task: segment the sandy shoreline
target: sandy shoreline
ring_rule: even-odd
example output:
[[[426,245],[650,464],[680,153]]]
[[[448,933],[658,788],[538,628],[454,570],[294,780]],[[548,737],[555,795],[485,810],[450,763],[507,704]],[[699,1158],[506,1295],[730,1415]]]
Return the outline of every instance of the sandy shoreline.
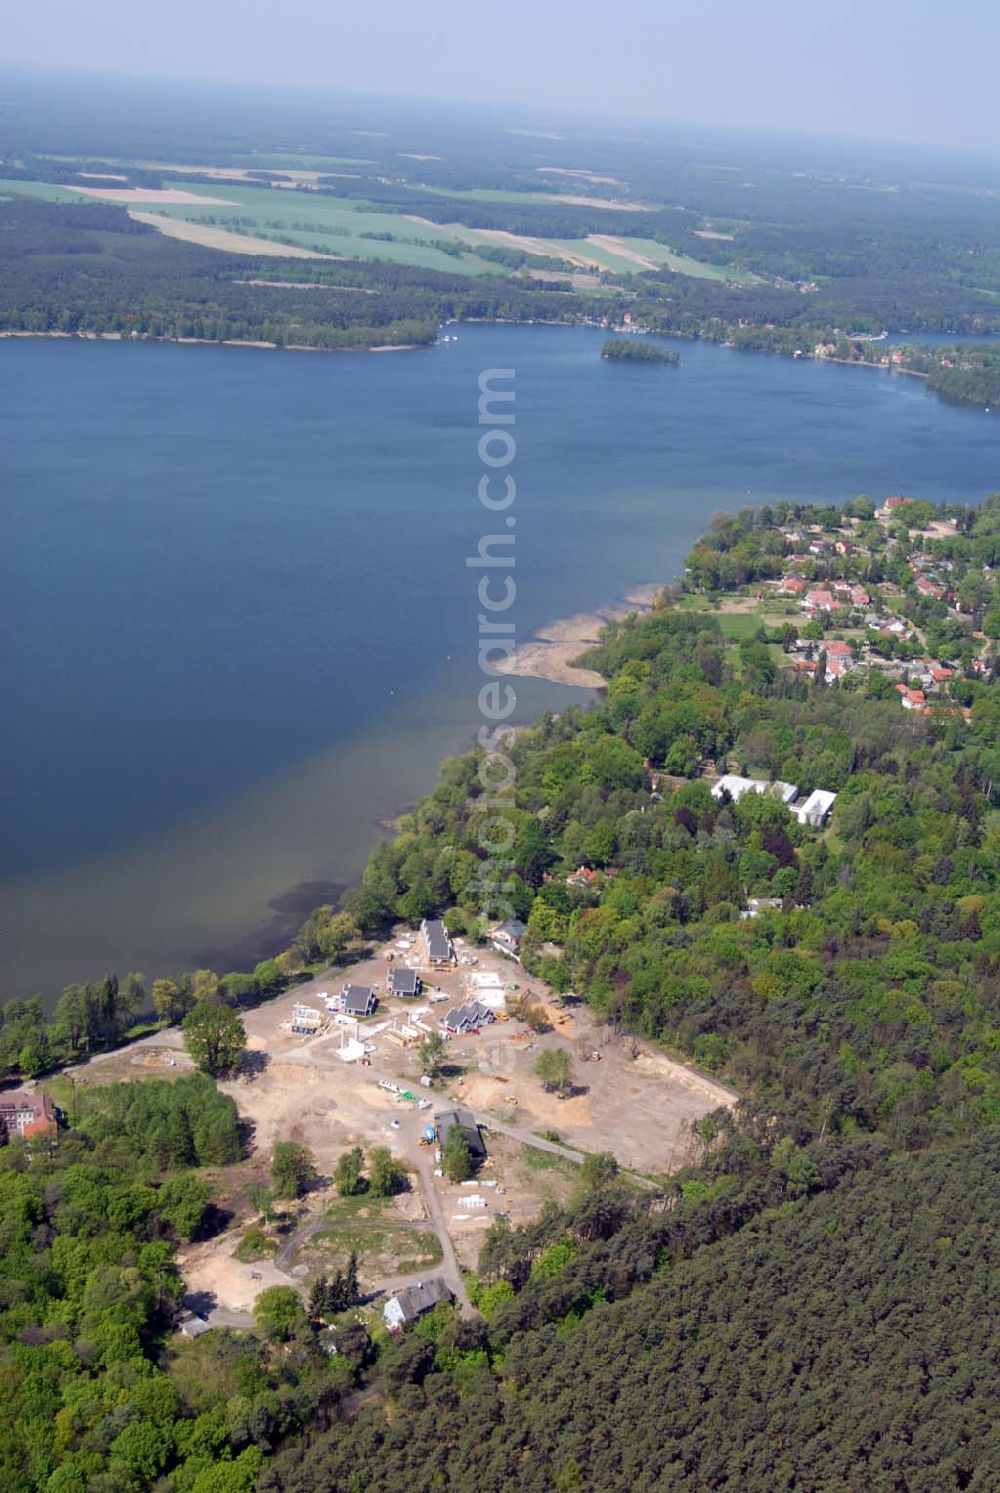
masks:
[[[379,344],[371,346],[333,348],[304,344],[286,344],[282,347],[273,342],[247,339],[212,339],[192,337],[171,337],[119,332],[104,332],[88,331],[70,332],[58,330],[38,331],[12,329],[0,331],[0,340],[36,338],[46,339],[130,342],[150,342],[189,346],[221,346],[282,351],[329,353],[360,353],[408,351],[431,345],[418,343],[400,344]]]
[[[598,641],[601,630],[609,623],[620,620],[631,613],[649,611],[657,594],[663,589],[663,583],[651,583],[633,588],[619,603],[554,621],[539,629],[531,639],[518,647],[512,655],[499,666],[499,671],[506,675],[537,678],[560,684],[592,689],[605,688],[606,680],[594,670],[574,665],[573,660]]]

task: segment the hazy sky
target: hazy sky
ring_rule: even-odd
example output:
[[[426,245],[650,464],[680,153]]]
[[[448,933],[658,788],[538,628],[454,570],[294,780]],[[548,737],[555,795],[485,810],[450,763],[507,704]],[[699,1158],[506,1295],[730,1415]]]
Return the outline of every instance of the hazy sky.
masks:
[[[573,0],[514,0],[486,5],[459,0],[175,0],[155,5],[146,0],[11,0],[0,23],[0,60],[14,65],[71,67],[100,72],[349,87],[386,93],[606,110],[656,118],[958,145],[993,153],[1000,151],[1000,8],[990,0],[710,0]]]

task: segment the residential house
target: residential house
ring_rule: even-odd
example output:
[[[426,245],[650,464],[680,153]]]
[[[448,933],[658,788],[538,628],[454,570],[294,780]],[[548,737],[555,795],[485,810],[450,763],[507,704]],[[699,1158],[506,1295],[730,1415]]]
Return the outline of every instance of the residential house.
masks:
[[[185,1308],[180,1313],[175,1322],[176,1329],[187,1338],[196,1338],[211,1329],[211,1324],[201,1315],[190,1308]]]
[[[566,877],[566,884],[570,886],[583,887],[593,886],[598,878],[598,872],[582,864],[577,870]]]
[[[450,1133],[456,1127],[460,1130],[468,1148],[474,1165],[478,1165],[486,1160],[487,1152],[478,1124],[472,1112],[464,1108],[458,1107],[451,1110],[440,1112],[435,1116],[434,1125],[439,1146],[443,1149]]]
[[[418,973],[414,970],[395,965],[389,968],[387,980],[388,993],[398,997],[411,998],[418,996],[422,987],[422,983]]]
[[[58,1131],[58,1110],[49,1097],[40,1091],[15,1090],[0,1095],[0,1125],[9,1138],[16,1134],[26,1139],[41,1137],[55,1138]]]
[[[361,1018],[369,1016],[375,1011],[377,1004],[377,999],[374,988],[361,986],[348,983],[343,987],[341,998],[341,1009],[347,1015],[356,1018]]]
[[[782,905],[782,898],[765,898],[749,898],[747,908],[741,911],[739,915],[741,920],[748,920],[756,918],[764,911],[781,909]]]
[[[836,600],[830,589],[819,588],[810,590],[806,595],[805,601],[807,606],[815,610],[822,610],[833,611],[836,606]]]
[[[516,959],[519,959],[521,944],[527,931],[525,923],[519,919],[513,919],[494,929],[491,935],[493,946],[500,952]]]
[[[822,644],[829,658],[851,659],[852,655],[852,651],[848,643],[841,640],[834,639]]]
[[[901,703],[904,709],[922,712],[926,710],[926,697],[924,691],[920,689],[912,689],[902,684],[897,684],[896,689],[900,693]]]
[[[795,576],[789,576],[784,578],[780,584],[780,591],[784,594],[795,596],[803,596],[807,588],[807,583],[803,578]]]
[[[896,514],[900,508],[915,501],[911,498],[903,496],[891,496],[886,499],[882,509],[876,511],[876,519],[887,520]]]
[[[432,966],[443,966],[455,964],[455,953],[453,944],[443,922],[439,920],[430,920],[424,919],[421,924],[421,930],[424,940],[427,962]]]
[[[388,1299],[383,1309],[384,1320],[390,1331],[400,1331],[403,1327],[416,1320],[442,1301],[448,1302],[452,1301],[452,1293],[442,1279],[436,1278],[401,1290]]]
[[[314,1035],[319,1031],[323,1021],[322,1013],[317,1009],[297,1003],[292,1009],[289,1026],[293,1034],[300,1035]]]
[[[837,797],[836,793],[827,790],[815,789],[801,805],[797,805],[792,809],[800,823],[815,828],[822,828],[828,818]]]
[[[495,1019],[494,1012],[480,1001],[472,1001],[450,1009],[445,1015],[442,1022],[446,1030],[454,1035],[464,1035],[479,1030],[484,1026],[491,1024]]]

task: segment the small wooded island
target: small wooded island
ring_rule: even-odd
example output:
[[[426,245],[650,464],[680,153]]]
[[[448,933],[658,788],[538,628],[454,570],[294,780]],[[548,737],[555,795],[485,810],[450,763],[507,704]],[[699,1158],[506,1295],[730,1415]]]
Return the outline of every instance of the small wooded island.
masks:
[[[677,353],[633,338],[613,338],[604,341],[601,354],[602,358],[615,361],[634,361],[678,366],[680,360]]]

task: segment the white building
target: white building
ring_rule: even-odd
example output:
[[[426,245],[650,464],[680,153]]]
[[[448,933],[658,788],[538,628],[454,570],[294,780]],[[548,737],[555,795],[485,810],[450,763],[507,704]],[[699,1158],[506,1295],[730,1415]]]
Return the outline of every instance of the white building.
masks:
[[[779,780],[772,782],[766,780],[752,779],[733,774],[724,774],[711,789],[712,796],[718,800],[726,794],[735,802],[748,793],[770,793],[786,805],[790,805],[798,796],[799,791],[797,786]]]
[[[837,797],[836,793],[827,790],[815,789],[803,804],[795,806],[793,811],[801,824],[816,828],[822,828],[828,818]]]

